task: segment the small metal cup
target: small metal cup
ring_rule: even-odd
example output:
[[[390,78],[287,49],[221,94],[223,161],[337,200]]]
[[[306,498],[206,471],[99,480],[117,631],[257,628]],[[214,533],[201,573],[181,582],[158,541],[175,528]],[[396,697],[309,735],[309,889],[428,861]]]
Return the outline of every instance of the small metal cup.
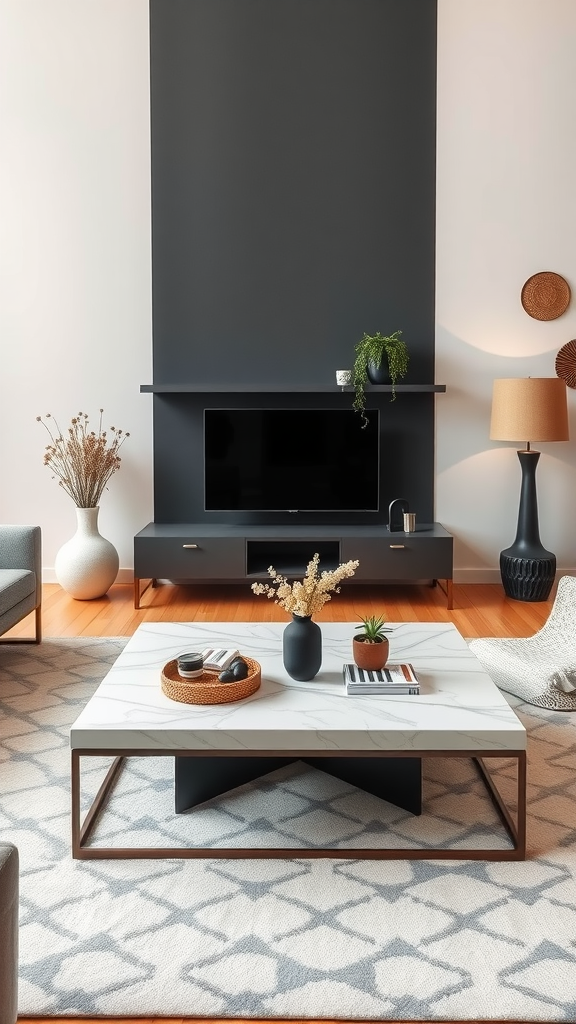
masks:
[[[403,518],[404,532],[407,533],[416,532],[416,517],[415,513],[405,512],[403,514]]]
[[[352,382],[352,371],[349,369],[345,370],[336,370],[336,383],[342,387],[349,386]]]

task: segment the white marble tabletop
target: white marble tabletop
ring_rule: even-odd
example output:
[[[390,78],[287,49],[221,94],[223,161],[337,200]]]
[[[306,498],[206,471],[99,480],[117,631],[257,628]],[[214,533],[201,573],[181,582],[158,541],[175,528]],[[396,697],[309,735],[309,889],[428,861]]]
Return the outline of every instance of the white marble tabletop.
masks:
[[[354,623],[320,623],[323,637],[323,660],[320,672],[311,682],[295,682],[283,670],[282,637],[286,622],[160,623],[141,624],[70,730],[71,747],[80,749],[143,750],[286,751],[337,751],[521,750],[526,748],[526,731],[505,698],[481,666],[456,628],[451,623],[390,623],[390,662],[411,661],[421,681],[420,695],[346,696],[342,673],[342,663],[352,661],[351,641]],[[232,647],[260,662],[263,685],[251,696],[233,704],[189,705],[173,701],[162,693],[160,675],[165,664],[182,653],[210,646]]]

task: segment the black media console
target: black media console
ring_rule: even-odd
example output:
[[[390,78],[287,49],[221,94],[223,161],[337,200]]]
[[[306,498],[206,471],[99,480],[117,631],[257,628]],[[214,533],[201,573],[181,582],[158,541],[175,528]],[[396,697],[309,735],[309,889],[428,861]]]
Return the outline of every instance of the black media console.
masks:
[[[354,576],[347,583],[378,583],[415,582],[421,580],[444,581],[448,608],[452,609],[453,538],[439,523],[419,524],[416,533],[390,532],[384,526],[277,526],[255,525],[236,526],[219,523],[150,523],[134,537],[134,605],[139,608],[143,592],[162,578],[178,583],[238,583],[268,580],[268,567],[272,565],[281,574],[291,578],[302,576],[315,552],[319,553],[321,570],[334,568],[341,562],[359,559],[359,565]],[[142,590],[141,581],[150,581]]]

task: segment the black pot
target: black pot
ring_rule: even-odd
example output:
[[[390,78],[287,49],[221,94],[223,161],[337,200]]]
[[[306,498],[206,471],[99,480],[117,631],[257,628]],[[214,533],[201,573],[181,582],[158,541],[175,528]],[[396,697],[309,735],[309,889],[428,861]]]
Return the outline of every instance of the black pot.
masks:
[[[283,660],[286,671],[292,678],[298,681],[307,681],[313,679],[320,669],[322,660],[322,635],[320,627],[309,617],[303,617],[293,614],[292,621],[286,627],[283,634]]]
[[[367,367],[367,373],[368,379],[372,384],[377,385],[390,384],[390,377],[386,353],[383,353],[380,365],[379,366],[374,362],[368,362]]]

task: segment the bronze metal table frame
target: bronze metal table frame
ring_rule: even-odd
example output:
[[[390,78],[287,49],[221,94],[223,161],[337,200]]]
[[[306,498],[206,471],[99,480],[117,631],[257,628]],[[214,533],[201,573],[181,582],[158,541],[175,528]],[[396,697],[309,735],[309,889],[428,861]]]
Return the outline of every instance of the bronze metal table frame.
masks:
[[[437,758],[465,758],[474,760],[492,801],[512,842],[510,849],[392,848],[341,848],[300,847],[278,848],[191,847],[96,847],[86,845],[99,814],[111,793],[125,758],[131,756],[235,756],[268,757],[291,756],[295,758],[333,756],[333,751],[257,751],[136,749],[132,750],[72,748],[71,752],[72,858],[82,860],[109,859],[177,859],[328,858],[401,860],[465,860],[514,861],[526,859],[526,815],[527,771],[526,750],[447,750],[371,751],[365,754],[361,751],[338,752],[338,756]],[[113,756],[114,760],[83,821],[81,819],[80,758]],[[507,806],[485,762],[491,759],[516,760],[517,807],[515,816]]]

